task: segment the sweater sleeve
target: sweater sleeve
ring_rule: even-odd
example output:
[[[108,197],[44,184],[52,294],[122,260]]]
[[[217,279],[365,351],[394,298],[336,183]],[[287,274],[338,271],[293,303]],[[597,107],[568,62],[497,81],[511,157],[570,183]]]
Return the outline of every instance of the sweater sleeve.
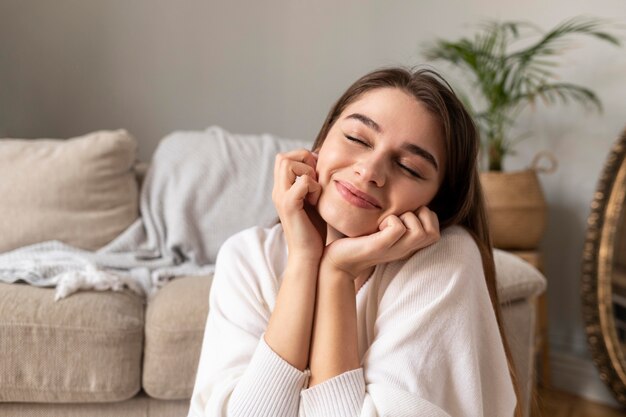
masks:
[[[272,248],[272,242],[266,238],[264,229],[254,228],[237,234],[226,241],[219,252],[209,299],[209,311],[195,384],[190,404],[189,417],[225,417],[250,416],[295,417],[298,413],[300,391],[308,382],[309,372],[296,369],[278,355],[266,344],[263,336],[271,314],[268,304],[275,296],[275,291],[278,284],[272,267],[267,260],[266,252],[283,248]]]
[[[408,416],[434,417],[481,416],[513,416],[516,400],[498,328],[486,285],[479,251],[470,235],[458,226],[445,231],[437,244],[416,253],[407,262],[394,262],[385,266],[380,276],[372,282],[361,312],[365,318],[359,332],[360,344],[367,347],[362,353],[361,368],[337,376],[301,393],[300,415],[308,417],[327,416],[393,417]]]

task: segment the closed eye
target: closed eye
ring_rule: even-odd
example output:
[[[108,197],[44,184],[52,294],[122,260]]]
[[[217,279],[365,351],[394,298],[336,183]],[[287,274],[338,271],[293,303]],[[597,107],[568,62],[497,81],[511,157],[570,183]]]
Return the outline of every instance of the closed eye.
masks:
[[[346,139],[352,142],[354,142],[365,146],[369,146],[366,142],[357,138],[347,135],[345,135]]]
[[[425,178],[416,171],[401,163],[398,163],[398,166],[406,172],[413,177],[417,179],[423,179]],[[348,135],[344,135],[347,140],[356,144],[369,147],[368,143],[362,140]]]
[[[419,173],[408,167],[400,163],[398,165],[404,170],[412,176],[419,179],[424,179]]]

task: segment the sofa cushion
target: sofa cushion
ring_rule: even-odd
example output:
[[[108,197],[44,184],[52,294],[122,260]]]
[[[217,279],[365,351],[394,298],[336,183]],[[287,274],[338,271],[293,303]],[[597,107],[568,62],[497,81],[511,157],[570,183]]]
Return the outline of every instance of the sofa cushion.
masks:
[[[95,402],[124,400],[132,397],[140,390],[141,378],[141,364],[144,322],[144,299],[129,292],[81,292],[59,302],[54,302],[54,290],[21,284],[0,284],[0,401],[22,402]]]
[[[539,295],[545,291],[547,284],[545,277],[533,266],[519,257],[511,253],[498,249],[494,249],[494,260],[496,268],[496,275],[499,304],[503,304],[534,297]]]
[[[534,384],[534,349],[536,313],[535,308],[535,304],[532,299],[526,299],[508,303],[502,307],[502,318],[504,331],[514,362],[517,373],[517,377],[522,397],[521,403],[525,405],[524,409],[528,409]]]
[[[212,276],[178,277],[159,290],[148,304],[146,315],[143,379],[143,389],[152,397],[160,399],[187,399],[191,397],[197,369],[208,311],[209,290]]]
[[[53,139],[0,139],[0,247],[0,252],[47,240],[58,240],[83,249],[95,250],[105,245],[129,226],[138,216],[138,188],[132,167],[135,161],[137,145],[135,139],[124,130],[96,132],[83,136],[65,140]]]

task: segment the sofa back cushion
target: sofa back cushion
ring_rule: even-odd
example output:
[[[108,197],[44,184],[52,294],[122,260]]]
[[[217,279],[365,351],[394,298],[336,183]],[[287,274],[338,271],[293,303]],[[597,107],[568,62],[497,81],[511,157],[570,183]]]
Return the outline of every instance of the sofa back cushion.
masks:
[[[0,253],[41,241],[56,240],[84,249],[95,250],[105,245],[129,226],[138,216],[138,188],[133,169],[137,147],[136,140],[124,130],[96,132],[67,140],[51,139],[0,139],[0,234]]]

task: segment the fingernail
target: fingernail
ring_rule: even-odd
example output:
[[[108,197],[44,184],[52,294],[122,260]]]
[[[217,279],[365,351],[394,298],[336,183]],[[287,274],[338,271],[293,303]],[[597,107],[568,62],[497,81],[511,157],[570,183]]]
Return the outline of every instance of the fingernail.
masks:
[[[314,152],[311,152],[313,156],[317,159],[318,159],[318,153]]]

